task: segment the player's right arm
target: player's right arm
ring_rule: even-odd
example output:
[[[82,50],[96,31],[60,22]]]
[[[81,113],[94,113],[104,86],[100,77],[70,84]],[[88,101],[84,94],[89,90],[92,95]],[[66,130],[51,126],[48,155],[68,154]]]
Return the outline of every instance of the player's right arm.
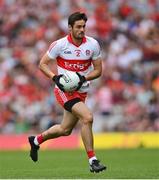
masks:
[[[49,78],[51,79],[56,75],[50,70],[49,65],[50,61],[52,61],[48,55],[47,54],[46,52],[40,61],[39,66],[39,67],[42,72]]]
[[[53,60],[51,59],[50,58],[47,53],[42,57],[42,59],[40,61],[39,66],[40,70],[49,78],[52,79],[59,88],[60,90],[64,91],[64,89],[62,83],[61,85],[59,81],[62,76],[63,75],[55,75],[54,72],[51,71],[49,67],[50,60],[51,61]]]
[[[44,55],[40,61],[39,66],[40,70],[49,78],[52,79],[55,75],[55,73],[51,71],[49,67],[49,64],[52,60],[52,62],[56,62],[56,59],[59,54],[60,50],[60,43],[57,43],[60,41],[54,41],[50,46],[48,50]]]

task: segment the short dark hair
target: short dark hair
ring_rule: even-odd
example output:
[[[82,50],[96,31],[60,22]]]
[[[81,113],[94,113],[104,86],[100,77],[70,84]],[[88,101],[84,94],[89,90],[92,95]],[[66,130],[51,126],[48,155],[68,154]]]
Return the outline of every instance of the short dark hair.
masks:
[[[87,22],[87,17],[85,13],[76,12],[72,14],[71,14],[68,19],[68,25],[71,25],[73,28],[73,26],[75,22],[76,21],[81,20],[85,20],[83,21]]]

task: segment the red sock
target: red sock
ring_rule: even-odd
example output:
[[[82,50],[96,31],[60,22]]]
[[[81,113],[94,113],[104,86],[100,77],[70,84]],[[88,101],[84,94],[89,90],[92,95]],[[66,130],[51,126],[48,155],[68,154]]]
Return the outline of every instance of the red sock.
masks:
[[[87,151],[87,154],[89,159],[95,156],[95,154],[93,150],[91,151]]]
[[[41,134],[37,136],[37,140],[40,145],[44,140],[42,134]]]

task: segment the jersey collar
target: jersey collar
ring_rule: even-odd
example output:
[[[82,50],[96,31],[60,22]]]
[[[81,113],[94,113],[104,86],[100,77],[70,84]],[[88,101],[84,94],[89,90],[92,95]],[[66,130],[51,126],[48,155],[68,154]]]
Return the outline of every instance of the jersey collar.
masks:
[[[71,34],[70,33],[67,37],[68,41],[77,47],[79,47],[81,44],[86,42],[86,37],[83,37],[82,42],[80,45],[78,45],[73,42]]]

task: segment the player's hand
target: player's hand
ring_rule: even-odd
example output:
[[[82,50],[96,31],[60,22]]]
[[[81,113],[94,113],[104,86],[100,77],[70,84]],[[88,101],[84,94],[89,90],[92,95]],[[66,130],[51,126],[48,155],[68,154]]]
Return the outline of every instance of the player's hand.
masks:
[[[80,81],[78,84],[78,86],[76,90],[77,91],[80,89],[84,82],[86,82],[86,80],[85,76],[80,75],[77,71],[76,73],[79,77]]]
[[[59,82],[60,78],[64,75],[61,74],[59,75],[52,76],[54,77],[52,79],[61,91],[65,92],[63,85]]]

